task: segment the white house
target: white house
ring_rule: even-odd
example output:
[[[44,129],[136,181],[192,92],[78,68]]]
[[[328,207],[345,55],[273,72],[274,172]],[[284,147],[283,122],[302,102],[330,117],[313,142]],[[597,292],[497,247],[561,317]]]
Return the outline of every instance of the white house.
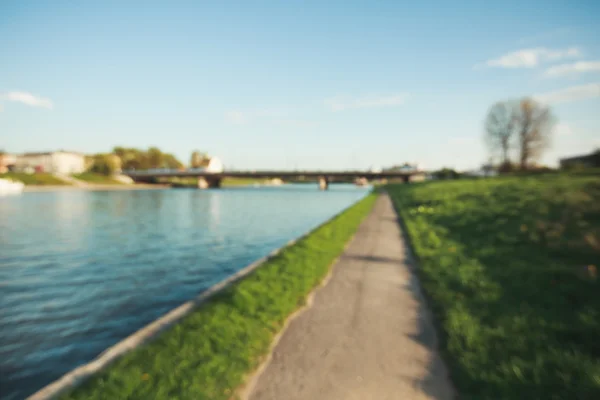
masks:
[[[189,171],[197,171],[215,173],[219,173],[223,172],[224,166],[220,159],[216,157],[210,157],[203,160],[201,166],[196,168],[190,168]]]
[[[16,156],[15,168],[22,171],[32,169],[39,172],[45,172],[57,174],[73,174],[85,172],[85,156],[80,153],[61,151],[55,152],[27,153]]]
[[[211,157],[206,168],[207,172],[211,172],[218,173],[223,172],[223,165],[220,159],[216,157]]]

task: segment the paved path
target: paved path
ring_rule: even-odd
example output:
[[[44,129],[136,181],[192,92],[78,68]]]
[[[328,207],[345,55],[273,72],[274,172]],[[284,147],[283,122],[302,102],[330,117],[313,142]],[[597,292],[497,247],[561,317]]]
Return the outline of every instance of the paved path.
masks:
[[[418,283],[413,275],[409,251],[405,246],[390,199],[387,195],[381,195],[373,210],[361,226],[352,242],[334,267],[333,275],[327,285],[317,291],[312,306],[293,319],[274,350],[272,358],[263,373],[257,378],[249,396],[250,400],[320,400],[453,399],[453,393],[443,364],[435,351],[436,339],[428,314],[425,310]]]

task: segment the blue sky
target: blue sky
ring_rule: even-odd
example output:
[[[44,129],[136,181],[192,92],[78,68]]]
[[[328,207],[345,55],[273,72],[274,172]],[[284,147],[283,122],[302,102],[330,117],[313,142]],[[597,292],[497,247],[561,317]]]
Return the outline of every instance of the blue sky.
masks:
[[[157,146],[187,162],[193,148],[220,156],[228,168],[363,168],[383,166],[410,161],[429,167],[476,168],[489,157],[483,141],[483,120],[488,109],[495,101],[530,95],[551,105],[559,121],[551,147],[542,161],[554,165],[559,157],[586,152],[600,146],[600,34],[598,1],[427,1],[417,2],[383,1],[218,1],[138,1],[9,1],[0,2],[0,148],[13,152],[65,149],[87,152],[109,151],[115,145],[140,147]]]

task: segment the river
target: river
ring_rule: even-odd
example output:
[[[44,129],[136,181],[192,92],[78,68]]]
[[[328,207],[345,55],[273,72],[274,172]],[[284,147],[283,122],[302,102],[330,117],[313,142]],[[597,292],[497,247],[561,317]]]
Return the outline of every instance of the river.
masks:
[[[321,223],[366,195],[368,188],[333,184],[328,191],[319,191],[315,185],[286,185],[279,187],[250,187],[203,191],[190,189],[111,191],[66,191],[27,193],[18,196],[0,197],[0,389],[4,400],[22,399],[74,368],[91,360],[105,349],[207,288]]]

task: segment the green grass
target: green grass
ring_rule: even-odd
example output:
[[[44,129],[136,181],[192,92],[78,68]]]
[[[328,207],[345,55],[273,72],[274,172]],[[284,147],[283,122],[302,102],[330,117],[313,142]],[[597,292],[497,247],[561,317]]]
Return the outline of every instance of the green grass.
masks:
[[[249,276],[222,292],[162,335],[155,341],[134,351],[118,361],[102,373],[63,398],[66,399],[229,399],[245,378],[247,374],[257,367],[268,351],[270,344],[288,316],[304,303],[307,295],[327,274],[333,261],[342,251],[362,220],[371,210],[377,195],[371,194],[334,219],[270,260]]]
[[[86,172],[78,174],[71,175],[76,179],[89,183],[94,184],[108,184],[112,185],[117,184],[122,184],[122,182],[116,180],[111,178],[111,177],[100,174],[89,172]]]
[[[224,178],[222,182],[222,186],[245,186],[257,184],[261,184],[265,183],[266,179],[244,178],[235,178],[231,177],[233,178]]]
[[[257,184],[255,183],[261,184],[265,183],[266,179],[244,178],[223,178],[220,186],[224,187],[247,186]],[[195,187],[197,187],[198,182],[198,178],[170,178],[168,179],[163,179],[164,182],[169,183],[176,185]]]
[[[27,185],[69,185],[69,183],[63,181],[55,177],[51,174],[47,173],[38,173],[30,174],[14,172],[7,172],[9,173],[0,174],[0,178],[5,179],[10,179],[20,181]]]
[[[442,335],[441,347],[461,399],[600,399],[600,286],[596,275],[600,264],[600,181],[598,177],[561,175],[553,176],[485,179],[388,186],[389,191],[406,227],[414,250],[420,262],[419,275]]]

